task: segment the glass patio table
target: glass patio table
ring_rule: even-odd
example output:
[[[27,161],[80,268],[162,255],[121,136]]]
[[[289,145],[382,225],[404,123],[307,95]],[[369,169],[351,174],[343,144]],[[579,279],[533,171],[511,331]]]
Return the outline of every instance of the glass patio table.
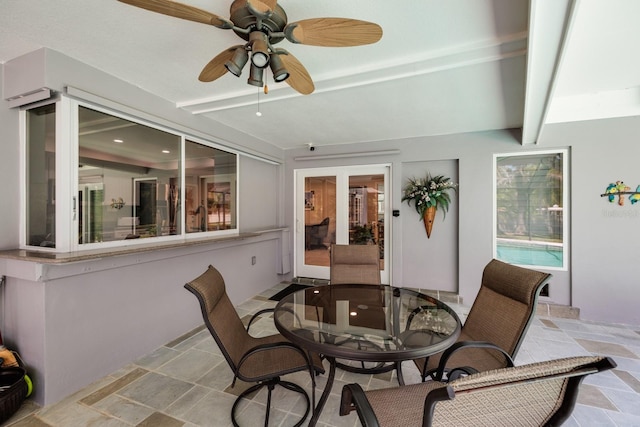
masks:
[[[400,362],[424,357],[443,351],[454,343],[460,334],[461,323],[457,315],[448,305],[437,299],[410,289],[380,285],[345,284],[310,287],[285,296],[276,306],[274,314],[275,325],[282,335],[305,350],[323,355],[331,364],[325,387],[311,418],[310,427],[315,425],[332,388],[338,359],[362,362],[389,363],[396,369],[399,383],[404,384]]]

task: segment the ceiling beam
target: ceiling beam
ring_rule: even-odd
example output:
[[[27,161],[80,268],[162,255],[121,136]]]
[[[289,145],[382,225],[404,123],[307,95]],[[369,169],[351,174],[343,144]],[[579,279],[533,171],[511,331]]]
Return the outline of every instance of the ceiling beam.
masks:
[[[562,56],[562,48],[568,36],[574,14],[574,0],[531,0],[529,14],[529,42],[527,56],[527,65],[522,140],[523,145],[537,143],[541,131],[547,115],[555,80]]]

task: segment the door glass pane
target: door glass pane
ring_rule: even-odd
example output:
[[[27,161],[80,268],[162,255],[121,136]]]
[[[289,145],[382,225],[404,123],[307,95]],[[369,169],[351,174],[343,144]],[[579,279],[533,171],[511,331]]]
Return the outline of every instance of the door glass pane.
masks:
[[[84,244],[161,236],[180,233],[178,217],[179,167],[181,136],[173,134],[84,107],[79,107],[79,141],[78,178],[79,222],[78,229],[79,243]]]
[[[26,134],[27,158],[26,167],[27,171],[26,182],[27,193],[26,198],[26,228],[27,244],[31,246],[50,247],[55,247],[55,178],[56,174],[55,165],[55,104],[51,104],[26,111]]]
[[[328,247],[335,242],[336,218],[336,176],[331,176],[305,177],[305,213],[304,217],[305,231],[305,265],[329,266],[330,262]]]
[[[185,213],[185,229],[187,233],[192,233],[221,230],[237,229],[236,214],[236,175],[237,155],[191,141],[187,141],[185,148]]]
[[[564,267],[564,203],[565,197],[563,193],[564,157],[562,152],[554,153],[528,154],[497,157],[496,162],[496,258],[513,264],[544,267]]]
[[[381,269],[384,265],[384,174],[371,175],[349,176],[349,244],[364,245],[377,245],[379,248]]]

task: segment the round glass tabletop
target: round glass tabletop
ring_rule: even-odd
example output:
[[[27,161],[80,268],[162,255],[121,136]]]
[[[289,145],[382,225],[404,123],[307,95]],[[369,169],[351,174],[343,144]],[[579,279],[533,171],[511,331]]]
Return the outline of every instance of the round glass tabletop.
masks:
[[[374,285],[326,285],[304,289],[288,295],[277,304],[274,314],[275,324],[282,335],[307,350],[333,357],[362,361],[383,361],[388,362],[414,359],[427,356],[444,350],[453,344],[460,333],[461,323],[455,312],[446,304],[434,298],[409,289]]]

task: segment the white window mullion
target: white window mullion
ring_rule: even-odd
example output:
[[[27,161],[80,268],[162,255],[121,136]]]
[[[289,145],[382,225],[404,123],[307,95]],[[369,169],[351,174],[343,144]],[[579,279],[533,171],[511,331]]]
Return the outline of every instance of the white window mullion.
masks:
[[[180,218],[177,220],[180,221],[180,227],[181,233],[179,234],[183,237],[187,235],[186,208],[186,175],[186,137],[183,135],[181,139],[180,167],[178,169],[180,180],[180,197],[179,195]]]
[[[77,249],[77,238],[73,238],[77,229],[78,202],[77,195],[77,154],[78,150],[77,111],[77,103],[62,95],[56,107],[56,252],[67,252]]]

